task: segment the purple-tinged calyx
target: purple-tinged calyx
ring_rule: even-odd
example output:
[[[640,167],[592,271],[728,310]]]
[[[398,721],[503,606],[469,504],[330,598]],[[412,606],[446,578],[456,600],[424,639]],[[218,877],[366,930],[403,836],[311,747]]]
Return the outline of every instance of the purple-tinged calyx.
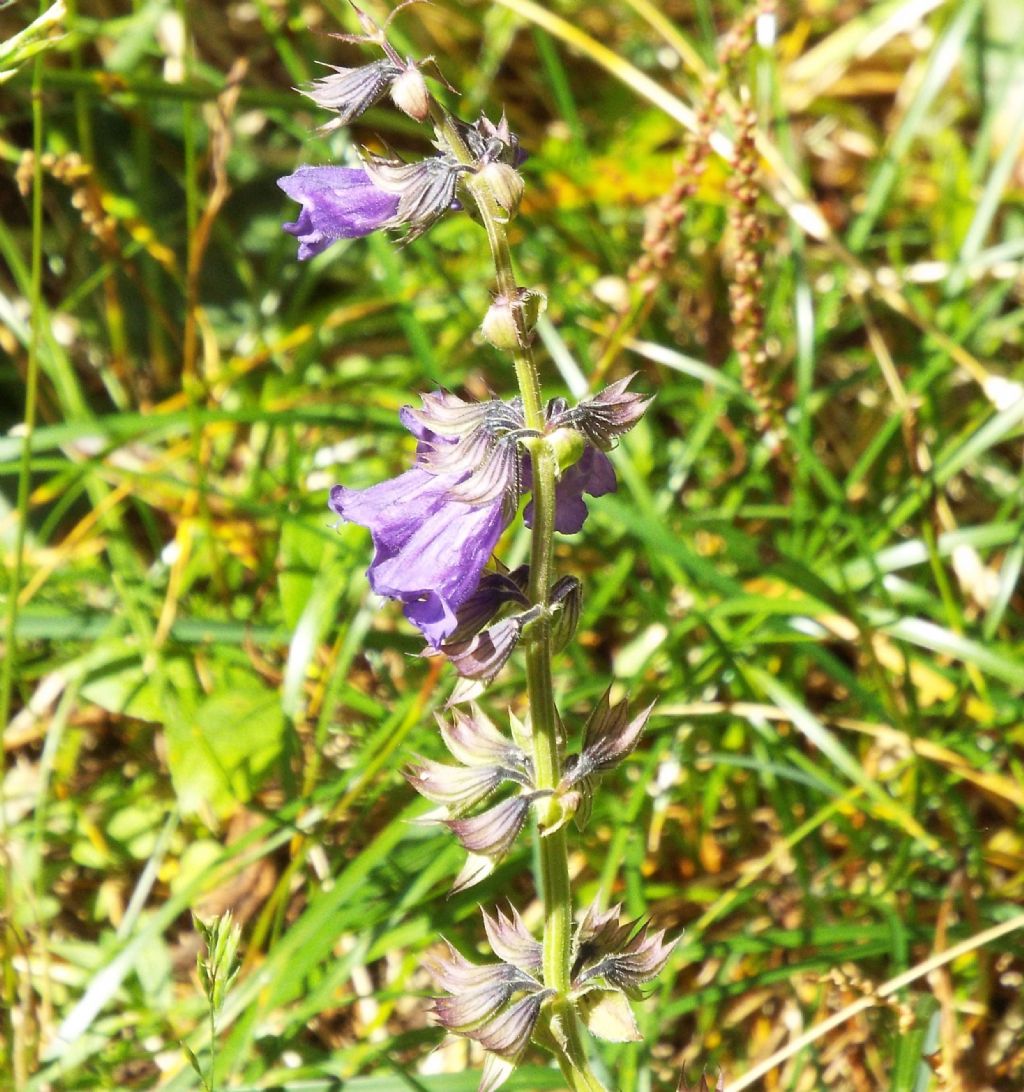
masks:
[[[459,176],[467,170],[450,154],[442,153],[410,163],[368,154],[365,160],[365,170],[376,187],[384,192],[398,196],[399,201],[392,226],[402,226],[408,229],[404,239],[407,243],[423,233],[456,204],[456,192]]]
[[[448,659],[462,678],[476,681],[486,686],[494,679],[508,660],[528,626],[544,616],[544,607],[534,606],[527,610],[501,619],[466,640],[443,644],[440,650]]]
[[[641,987],[660,973],[676,945],[677,941],[666,942],[664,930],[652,932],[646,926],[620,951],[611,953],[581,970],[574,981],[574,986],[579,987],[590,981],[601,981],[635,999],[642,996]]]
[[[611,449],[619,437],[633,428],[646,411],[652,401],[651,397],[627,390],[636,372],[610,385],[591,398],[583,400],[573,407],[567,407],[562,399],[550,409],[549,427],[569,427],[581,432],[591,444],[603,451]]]
[[[492,765],[508,767],[526,776],[530,771],[530,762],[523,750],[504,736],[476,704],[471,704],[468,711],[454,709],[450,723],[445,717],[437,717],[444,743],[454,758],[467,766]]]
[[[457,628],[449,638],[448,643],[454,645],[468,640],[477,634],[505,607],[513,604],[524,609],[530,606],[526,593],[529,571],[528,566],[521,566],[510,573],[492,572],[484,573],[476,590],[457,611]]]
[[[446,808],[449,815],[459,816],[489,798],[505,780],[520,780],[512,776],[513,772],[494,766],[460,767],[440,763],[418,756],[409,769],[403,772],[406,779],[420,795]]]
[[[498,861],[509,851],[523,828],[533,800],[538,795],[518,793],[509,797],[483,812],[471,817],[443,820],[465,848],[472,853]]]
[[[506,1059],[518,1061],[530,1040],[544,1001],[555,994],[555,990],[543,990],[536,993],[526,995],[473,1031],[471,1035],[486,1050]]]
[[[522,487],[520,440],[531,433],[525,427],[521,402],[518,398],[508,401],[493,399],[477,403],[466,402],[454,395],[435,392],[422,397],[422,410],[408,410],[410,418],[433,438],[424,445],[423,464],[436,474],[459,474],[463,479],[456,487],[456,494],[467,501],[479,503],[501,496],[511,513],[517,508]]]
[[[326,132],[348,124],[380,100],[403,72],[403,66],[385,57],[364,65],[350,68],[327,65],[331,70],[331,74],[314,80],[300,91],[321,108],[337,112],[337,116],[321,128]]]
[[[553,652],[557,653],[564,649],[576,631],[581,607],[581,583],[573,576],[562,577],[552,586],[547,607],[537,605],[525,606],[529,601],[518,587],[500,574],[487,574],[499,577],[499,581],[489,582],[483,596],[476,593],[467,605],[472,609],[460,608],[456,633],[439,648],[462,678],[477,684],[456,690],[449,700],[449,706],[468,700],[493,681],[529,628],[547,614],[551,619]],[[508,615],[489,625],[487,621],[507,603],[524,604],[524,609]],[[481,581],[481,588],[488,579],[486,575]]]
[[[435,1000],[435,1012],[442,1024],[450,1030],[466,1034],[486,1023],[518,992],[537,993],[542,989],[539,982],[510,965],[503,963],[484,965],[472,965],[449,945],[447,957],[436,957],[429,962],[428,968],[437,983],[451,995]]]
[[[610,687],[603,695],[584,726],[583,741],[580,752],[572,768],[566,775],[565,782],[571,784],[580,779],[612,769],[635,749],[654,707],[653,703],[642,710],[634,717],[630,718],[628,701],[624,699],[614,705],[610,701]]]
[[[641,987],[660,973],[678,941],[666,942],[664,930],[652,931],[649,926],[638,921],[619,923],[620,905],[603,912],[599,911],[595,902],[588,908],[574,935],[571,972],[573,989],[580,993],[595,987],[618,990],[634,999],[642,996]]]
[[[475,160],[477,168],[481,168],[492,162],[504,163],[513,167],[519,167],[526,158],[516,134],[511,131],[506,117],[504,113],[497,126],[483,115],[475,123],[469,123],[453,118],[453,123],[465,145]]]
[[[469,887],[486,877],[511,847],[524,825],[532,803],[540,796],[533,784],[532,763],[520,745],[503,736],[477,706],[473,705],[468,711],[454,710],[450,719],[437,717],[445,745],[461,766],[453,766],[419,757],[405,775],[414,788],[444,810],[426,817],[427,821],[445,823],[467,850],[468,857],[453,886],[453,893]],[[504,782],[515,786],[515,793],[476,815],[466,814],[490,797]]]
[[[543,1004],[555,994],[532,975],[508,963],[489,964],[481,966],[471,964],[447,943],[447,953],[428,957],[427,966],[438,985],[451,995],[435,1000],[434,1010],[439,1022],[449,1030],[479,1042],[489,1053],[479,1088],[491,1092],[505,1081],[521,1057],[532,1035]]]
[[[623,946],[634,931],[638,923],[633,921],[620,922],[621,912],[621,904],[615,904],[607,910],[602,911],[596,898],[585,910],[576,930],[574,938],[574,962],[577,968],[605,953],[617,950]]]
[[[429,116],[431,98],[420,69],[430,58],[418,64],[410,58],[403,59],[387,39],[387,28],[396,14],[412,0],[406,0],[394,9],[382,27],[353,4],[364,33],[359,35],[337,33],[330,35],[344,41],[375,45],[383,51],[384,57],[362,66],[345,68],[329,65],[334,74],[313,81],[303,92],[319,106],[338,112],[339,117],[323,128],[329,130],[349,123],[378,101],[389,91],[396,106],[413,119],[422,122]]]
[[[506,916],[500,909],[496,911],[493,917],[482,911],[485,930],[492,949],[499,959],[518,968],[525,973],[532,975],[541,975],[543,962],[543,946],[528,930],[517,910],[510,906],[510,914]]]
[[[450,724],[444,717],[437,717],[443,739],[453,755],[462,765],[454,766],[419,757],[405,773],[405,777],[420,794],[445,808],[447,817],[459,817],[487,799],[505,782],[511,782],[525,789],[532,789],[531,765],[523,751],[500,734],[479,708],[474,706],[469,714],[456,711]]]
[[[594,792],[601,775],[614,767],[635,749],[653,708],[653,704],[644,709],[634,717],[630,719],[628,702],[624,700],[612,705],[609,698],[610,688],[603,695],[584,726],[583,741],[579,754],[570,756],[567,761],[565,772],[559,786],[559,797],[573,810],[576,826],[582,831],[590,819]]]
[[[562,577],[552,586],[549,598],[549,610],[552,615],[552,647],[556,654],[565,648],[574,635],[578,624],[582,605],[582,585],[576,577],[567,575]]]

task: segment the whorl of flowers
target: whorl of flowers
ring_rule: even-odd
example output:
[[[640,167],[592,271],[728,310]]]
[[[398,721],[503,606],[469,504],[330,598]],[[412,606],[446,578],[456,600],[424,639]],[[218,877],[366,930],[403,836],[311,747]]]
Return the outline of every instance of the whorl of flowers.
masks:
[[[640,1038],[629,1004],[664,966],[674,947],[645,922],[619,922],[620,906],[602,910],[596,901],[573,926],[564,828],[571,820],[584,829],[599,781],[635,749],[651,712],[651,705],[638,712],[606,693],[579,723],[579,748],[567,756],[566,733],[554,703],[549,660],[573,638],[580,615],[583,591],[579,579],[553,571],[553,536],[580,533],[589,515],[588,501],[616,490],[615,469],[607,454],[643,416],[651,399],[630,389],[630,375],[571,405],[564,397],[543,402],[531,346],[546,299],[540,290],[516,285],[503,226],[517,213],[523,190],[521,145],[506,120],[461,122],[432,99],[420,64],[397,54],[383,29],[359,12],[364,34],[347,40],[373,44],[384,55],[360,67],[331,69],[303,90],[314,104],[334,114],[324,129],[347,125],[387,96],[412,119],[433,123],[436,154],[413,161],[364,153],[358,165],[303,166],[278,183],[301,207],[296,220],[283,227],[299,240],[298,259],[313,258],[339,240],[395,229],[405,242],[419,237],[442,216],[471,209],[484,224],[495,262],[498,286],[480,328],[487,343],[513,356],[520,395],[472,402],[444,389],[422,394],[420,407],[403,406],[399,420],[417,442],[410,466],[396,476],[360,490],[339,483],[330,490],[329,507],[338,519],[368,528],[374,550],[367,577],[374,592],[396,601],[426,641],[425,655],[445,657],[459,677],[438,727],[452,762],[417,756],[404,773],[411,786],[435,806],[422,820],[445,825],[467,852],[452,893],[482,882],[509,858],[528,822],[537,829],[546,873],[544,942],[534,937],[515,908],[484,915],[484,929],[497,962],[478,964],[447,943],[427,964],[442,995],[435,1002],[435,1016],[445,1029],[475,1041],[487,1052],[480,1092],[492,1092],[508,1078],[531,1042],[554,1053],[573,1090],[601,1088],[589,1067],[577,1024],[614,1043]],[[520,646],[525,648],[531,715],[522,721],[509,712],[510,735],[505,735],[475,702]],[[493,556],[519,514],[532,533],[530,563],[510,570]]]
[[[471,963],[449,943],[428,958],[427,967],[438,988],[447,992],[434,1002],[434,1012],[445,1029],[477,1041],[487,1053],[481,1089],[496,1088],[518,1063],[537,1028],[539,1019],[556,994],[542,983],[543,948],[527,928],[518,912],[512,907],[507,915],[499,910],[492,916],[482,911],[486,935],[498,962],[483,964]],[[655,931],[639,920],[620,922],[621,905],[602,911],[596,901],[588,908],[574,930],[571,948],[572,979],[569,1000],[575,1003],[591,1033],[610,1042],[634,1042],[642,1039],[628,999],[642,996],[642,988],[661,972],[677,942],[665,942],[664,931]]]

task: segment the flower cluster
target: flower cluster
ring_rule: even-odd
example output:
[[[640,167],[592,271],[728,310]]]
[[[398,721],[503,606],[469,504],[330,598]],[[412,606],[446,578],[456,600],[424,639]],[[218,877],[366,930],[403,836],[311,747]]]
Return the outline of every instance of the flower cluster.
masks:
[[[407,618],[417,626],[433,649],[443,651],[464,677],[489,681],[503,665],[525,629],[537,617],[526,596],[527,571],[511,575],[485,571],[499,539],[518,512],[521,497],[532,490],[532,473],[523,448],[533,440],[573,433],[579,440],[577,460],[563,469],[556,490],[555,529],[564,534],[580,532],[588,513],[584,495],[598,497],[616,489],[615,473],[605,451],[638,420],[649,400],[627,390],[628,377],[570,409],[561,398],[550,402],[542,434],[527,429],[520,400],[469,403],[448,392],[424,394],[421,409],[403,408],[399,419],[418,441],[413,467],[395,478],[359,491],[339,485],[332,488],[329,505],[338,517],[369,528],[376,550],[367,574],[374,592],[401,601]],[[578,616],[578,581],[565,577],[551,589],[549,609],[564,618]],[[522,608],[485,630],[484,626],[508,606]],[[525,507],[523,522],[532,527],[532,502]],[[562,644],[572,635],[563,627]]]
[[[474,885],[486,877],[512,846],[524,825],[532,804],[551,792],[538,792],[534,786],[532,764],[524,749],[529,746],[528,731],[514,718],[512,723],[514,740],[507,740],[477,705],[471,705],[468,712],[453,707],[451,722],[439,717],[438,722],[446,747],[460,765],[454,766],[420,758],[406,771],[405,777],[419,793],[441,807],[441,812],[426,819],[445,823],[468,852],[467,861],[453,884],[453,893]],[[475,815],[468,815],[474,808],[487,801],[505,784],[514,785],[515,791],[500,802]]]
[[[509,214],[518,206],[523,183],[515,169],[523,160],[518,141],[504,118],[496,126],[483,116],[471,125],[452,120],[464,158],[457,157],[445,143],[436,142],[437,154],[412,162],[365,153],[359,167],[306,166],[279,180],[279,186],[302,207],[298,220],[285,224],[283,229],[299,239],[298,259],[309,260],[339,240],[364,236],[381,229],[405,229],[405,241],[415,240],[447,212],[464,207],[456,192],[462,175],[482,174],[495,186],[499,201]],[[315,80],[304,92],[318,106],[335,112],[335,117],[322,128],[326,131],[352,122],[389,92],[396,105],[416,121],[425,121],[430,113],[432,100],[419,67],[412,61],[402,59],[375,25],[360,13],[367,34],[360,39],[375,42],[385,51],[385,57],[354,69],[331,66],[332,74]]]
[[[557,995],[542,982],[543,948],[527,928],[518,912],[512,907],[508,915],[499,910],[493,917],[483,911],[484,928],[491,948],[499,962],[480,965],[469,961],[448,942],[426,965],[437,986],[448,993],[435,1001],[435,1012],[443,1027],[476,1041],[488,1052],[481,1089],[496,1088],[519,1061],[532,1037],[545,1038],[542,1023],[546,1005]],[[665,942],[663,931],[653,931],[642,921],[620,922],[621,905],[602,911],[597,901],[589,906],[573,932],[570,956],[572,971],[570,1000],[575,1002],[590,1032],[610,1042],[638,1041],[641,1037],[627,999],[642,996],[642,987],[661,972],[677,942]]]
[[[486,879],[514,845],[535,802],[547,803],[540,827],[547,836],[572,817],[581,830],[589,818],[593,793],[600,775],[614,768],[636,747],[653,707],[649,706],[630,718],[627,701],[611,704],[607,691],[583,727],[581,751],[566,758],[564,775],[554,789],[537,786],[530,752],[531,727],[510,714],[511,740],[502,734],[476,703],[470,703],[468,711],[452,705],[451,720],[438,716],[441,737],[458,766],[420,758],[405,772],[406,779],[420,794],[441,808],[425,817],[427,822],[444,822],[468,852],[467,860],[453,885],[453,894]],[[481,805],[489,802],[506,784],[513,787],[512,793],[476,814],[471,814]]]

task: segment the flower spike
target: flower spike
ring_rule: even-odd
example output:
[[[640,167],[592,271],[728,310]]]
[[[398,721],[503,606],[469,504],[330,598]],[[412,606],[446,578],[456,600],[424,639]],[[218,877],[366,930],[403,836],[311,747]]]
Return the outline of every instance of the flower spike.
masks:
[[[545,403],[531,343],[547,299],[538,288],[518,285],[506,225],[518,214],[525,184],[519,169],[525,157],[506,117],[463,122],[432,97],[423,72],[432,59],[403,58],[387,37],[392,19],[416,0],[401,0],[381,25],[350,0],[363,34],[334,36],[376,47],[376,59],[354,67],[329,66],[302,91],[312,102],[333,115],[325,130],[349,125],[389,95],[398,109],[420,122],[433,122],[433,152],[418,162],[365,150],[357,166],[302,167],[278,183],[301,209],[285,229],[297,238],[301,261],[321,253],[335,242],[383,230],[399,232],[399,245],[414,240],[451,211],[467,210],[485,229],[496,273],[491,305],[479,330],[494,351],[513,353],[519,396],[471,401],[443,389],[425,393],[420,407],[403,406],[399,420],[416,441],[415,455],[403,473],[363,489],[334,485],[328,505],[338,518],[367,528],[374,552],[367,574],[373,592],[397,601],[429,646],[423,655],[445,655],[459,676],[438,722],[452,762],[415,755],[403,775],[435,808],[419,821],[445,824],[467,852],[451,893],[463,891],[487,878],[512,849],[536,804],[546,930],[542,944],[513,907],[483,913],[483,925],[497,962],[474,964],[447,942],[425,962],[443,993],[433,1004],[438,1024],[479,1044],[486,1056],[477,1092],[496,1092],[519,1064],[530,1042],[553,1053],[571,1087],[601,1088],[579,1034],[581,1024],[612,1043],[635,1041],[640,1033],[628,1001],[663,967],[675,945],[645,922],[620,920],[620,907],[586,909],[568,939],[564,927],[573,913],[564,825],[585,822],[599,778],[635,749],[651,710],[631,716],[626,701],[612,704],[606,692],[583,727],[580,752],[567,759],[567,736],[556,702],[550,660],[573,639],[581,614],[582,586],[576,576],[556,573],[554,534],[576,535],[589,515],[585,499],[616,491],[616,473],[607,453],[642,417],[651,399],[628,389],[632,377],[616,381],[572,407],[563,397]],[[510,739],[474,704],[459,709],[492,683],[520,642],[527,647],[527,701],[522,723],[510,708]],[[493,555],[526,499],[523,522],[533,532],[530,563],[510,571]]]

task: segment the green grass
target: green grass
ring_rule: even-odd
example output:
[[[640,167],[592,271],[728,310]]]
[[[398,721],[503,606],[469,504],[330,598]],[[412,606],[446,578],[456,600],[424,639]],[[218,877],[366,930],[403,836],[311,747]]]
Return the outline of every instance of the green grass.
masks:
[[[444,833],[410,822],[424,810],[398,772],[411,754],[440,755],[433,719],[452,683],[397,613],[368,594],[366,532],[331,526],[325,492],[335,480],[362,487],[400,469],[410,450],[394,412],[422,389],[512,392],[513,378],[475,333],[492,280],[482,231],[455,215],[403,251],[381,237],[347,243],[300,267],[280,223],[295,212],[274,181],[302,162],[328,162],[376,132],[401,149],[423,150],[422,134],[381,108],[352,134],[316,135],[317,119],[290,87],[356,53],[319,32],[354,26],[348,4],[77,1],[41,52],[3,51],[0,105],[0,536],[4,750],[2,979],[5,1038],[0,1085],[29,1089],[198,1088],[182,1044],[209,1063],[209,1027],[191,918],[231,911],[242,927],[241,969],[219,1015],[216,1086],[251,1089],[471,1090],[480,1063],[431,1025],[422,955],[441,936],[480,952],[479,906],[509,898],[537,925],[533,862],[526,843],[479,889],[445,898],[462,856]],[[579,902],[600,891],[684,938],[640,1016],[646,1042],[599,1051],[616,1092],[675,1089],[676,1074],[723,1070],[732,1083],[795,1035],[927,958],[1019,915],[1024,889],[1024,551],[1022,307],[1024,20],[1016,5],[950,0],[905,34],[885,35],[906,0],[787,9],[774,50],[755,48],[729,77],[731,100],[749,85],[761,121],[767,381],[782,408],[773,454],[731,349],[728,298],[736,246],[727,225],[727,164],[713,157],[682,224],[677,259],[613,351],[608,298],[639,254],[645,208],[670,185],[688,110],[703,99],[714,40],[745,8],[737,3],[436,2],[395,21],[398,49],[435,57],[467,107],[507,113],[527,150],[527,197],[513,238],[525,280],[549,290],[542,354],[548,391],[639,368],[636,387],[658,393],[653,409],[616,453],[620,492],[593,502],[584,534],[558,543],[558,567],[582,577],[586,595],[578,639],[556,665],[560,709],[574,732],[612,675],[638,702],[659,701],[646,741],[625,770],[606,780],[589,829],[573,846]],[[917,981],[782,1062],[759,1088],[938,1090],[932,1062],[965,1087],[1021,1088],[1024,940],[1016,931]],[[487,696],[489,710],[524,709],[518,665]],[[539,1052],[508,1088],[561,1088]],[[0,8],[0,42],[26,27],[36,8],[27,0]],[[248,62],[236,104],[225,97],[236,58]]]

